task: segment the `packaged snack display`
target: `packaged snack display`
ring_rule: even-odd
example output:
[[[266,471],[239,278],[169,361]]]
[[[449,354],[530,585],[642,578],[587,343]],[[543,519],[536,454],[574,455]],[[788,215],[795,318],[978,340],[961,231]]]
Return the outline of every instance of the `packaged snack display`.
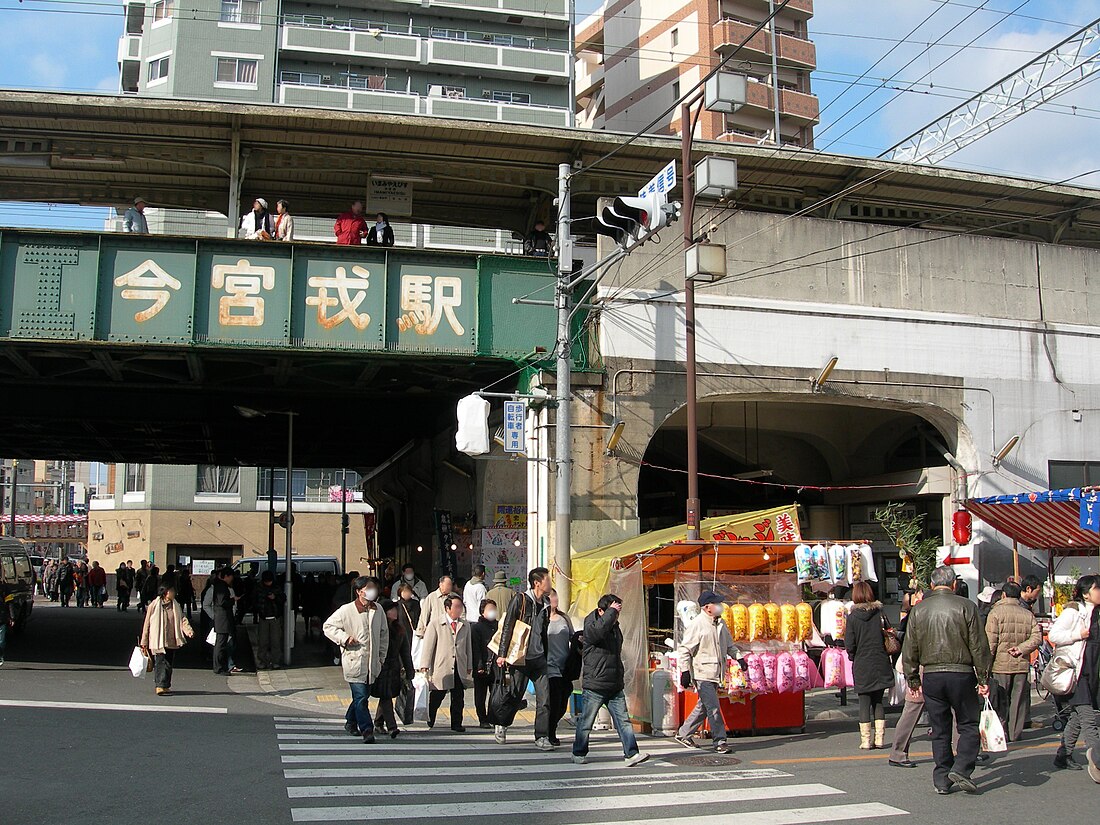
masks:
[[[779,639],[781,635],[781,610],[779,604],[770,602],[764,605],[766,621],[766,639],[773,640]]]
[[[835,640],[843,640],[845,631],[847,612],[849,608],[849,602],[833,599],[827,599],[820,605],[820,631],[822,635],[831,637]]]
[[[863,558],[858,545],[851,545],[846,548],[849,565],[848,570],[848,583],[850,584],[863,579]]]
[[[813,625],[812,608],[808,603],[802,602],[795,606],[797,616],[798,630],[796,641],[809,641],[813,636]]]
[[[849,582],[848,569],[847,549],[843,546],[833,544],[828,549],[829,564],[830,568],[828,578],[833,584]]]
[[[743,604],[735,604],[730,606],[730,622],[729,627],[732,639],[736,641],[749,641],[749,608]]]
[[[766,689],[765,693],[773,693],[777,692],[777,656],[775,653],[768,652],[760,654],[761,666],[764,672],[764,680]]]
[[[795,676],[795,663],[793,655],[789,652],[781,652],[776,658],[776,688],[778,693],[788,693],[797,691]]]
[[[804,651],[797,651],[792,654],[793,676],[793,692],[804,692],[814,687],[816,680],[811,677],[816,671],[810,658]]]
[[[748,641],[759,641],[766,640],[768,636],[767,616],[764,605],[759,603],[754,603],[748,607],[749,621]]]
[[[731,698],[740,698],[746,696],[751,692],[747,675],[740,665],[736,660],[729,658],[727,661],[727,677],[726,682],[728,692]]]
[[[832,688],[852,687],[854,685],[851,672],[851,664],[846,650],[839,648],[827,648],[822,655],[822,668],[825,687]]]
[[[754,693],[759,694],[763,694],[768,692],[766,678],[762,659],[760,654],[751,653],[745,657],[747,668],[747,677],[750,690]]]
[[[780,632],[778,638],[784,642],[795,642],[800,640],[800,629],[797,608],[793,605],[785,604],[780,606]]]
[[[811,571],[811,554],[809,545],[801,544],[796,547],[794,551],[796,572],[797,580],[799,584],[805,583],[812,580]]]
[[[869,545],[853,545],[849,549],[853,551],[853,555],[858,554],[860,561],[861,578],[866,581],[878,581],[877,573],[875,569],[872,550]]]
[[[811,578],[815,580],[826,580],[829,576],[829,558],[827,550],[825,546],[821,544],[815,544],[810,549],[810,566]]]

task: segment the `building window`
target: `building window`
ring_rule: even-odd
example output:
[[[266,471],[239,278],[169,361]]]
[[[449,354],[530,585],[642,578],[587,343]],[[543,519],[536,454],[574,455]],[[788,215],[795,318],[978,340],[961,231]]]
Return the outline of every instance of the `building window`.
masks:
[[[257,83],[258,60],[230,57],[217,57],[216,83],[250,86],[255,87]]]
[[[432,27],[430,30],[430,37],[440,39],[464,41],[468,40],[468,33],[463,30],[454,30],[443,28]]]
[[[443,86],[442,89],[444,97],[455,99],[466,99],[466,91],[465,87],[449,86]]]
[[[320,469],[295,469],[293,473],[292,492],[294,501],[305,502],[330,502],[334,500],[333,489],[340,487],[344,479],[344,471],[340,468],[322,468]],[[260,469],[257,497],[261,502],[273,496],[277,500],[286,500],[286,469],[271,470]],[[361,481],[357,472],[346,471],[346,487],[350,490],[356,489]],[[275,481],[272,487],[272,474]],[[337,493],[335,500],[340,500]]]
[[[681,97],[681,87],[680,82],[681,81],[677,80],[672,83],[672,93],[674,100],[679,101]]]
[[[169,56],[148,61],[148,68],[147,83],[151,83],[167,79],[169,68]]]
[[[670,32],[670,36],[671,46],[674,48],[679,45],[679,34],[677,28],[673,28]]]
[[[157,0],[153,6],[153,22],[155,23],[160,21],[167,20],[174,16],[175,0]]]
[[[126,464],[126,472],[125,493],[143,493],[146,488],[146,465],[142,464]]]
[[[531,104],[531,99],[530,94],[524,93],[492,90],[488,93],[487,97],[495,102],[526,105]]]
[[[1095,485],[1100,484],[1100,462],[1068,461],[1048,461],[1048,480],[1050,489],[1061,489]]]
[[[222,0],[220,21],[224,23],[259,25],[261,13],[261,0]]]
[[[196,492],[201,495],[239,495],[239,467],[235,466],[209,465],[198,465]]]

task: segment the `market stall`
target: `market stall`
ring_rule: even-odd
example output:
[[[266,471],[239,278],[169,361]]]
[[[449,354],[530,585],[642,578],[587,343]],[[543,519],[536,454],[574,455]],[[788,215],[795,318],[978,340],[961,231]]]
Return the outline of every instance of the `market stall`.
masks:
[[[817,666],[804,651],[807,644],[820,639],[811,617],[811,606],[802,600],[802,583],[845,582],[875,574],[869,545],[865,542],[824,542],[811,545],[801,542],[795,505],[787,507],[704,520],[700,528],[701,540],[688,542],[683,527],[654,532],[573,557],[574,615],[584,617],[603,593],[613,592],[623,598],[624,656],[628,669],[627,694],[632,716],[652,725],[655,732],[667,732],[690,711],[697,696],[678,689],[674,648],[702,589],[716,590],[729,606],[724,617],[742,654],[741,664],[731,661],[724,685],[723,713],[730,731],[751,734],[775,730],[800,730],[805,726],[804,691],[822,683]],[[678,615],[671,637],[673,649],[647,637],[646,587],[672,584]],[[835,634],[843,637],[843,603],[839,602],[840,630],[836,629],[837,615],[832,616]]]

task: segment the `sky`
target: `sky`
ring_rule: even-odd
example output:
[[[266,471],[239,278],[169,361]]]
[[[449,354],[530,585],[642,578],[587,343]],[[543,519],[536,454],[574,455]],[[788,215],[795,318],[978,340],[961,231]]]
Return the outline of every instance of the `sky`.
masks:
[[[817,0],[809,34],[817,45],[818,69],[811,78],[814,92],[819,96],[822,115],[815,137],[817,150],[874,157],[964,101],[967,97],[1009,74],[1100,15],[1100,0]],[[0,0],[0,88],[114,92],[117,88],[116,51],[122,25],[121,2],[109,0]],[[1036,179],[1100,187],[1100,106],[1095,96],[1097,74],[1093,80],[1023,116],[944,161],[944,165]],[[71,228],[102,228],[105,209],[0,204],[0,225],[65,225]],[[578,0],[577,15],[582,19],[599,4],[590,0]],[[671,8],[681,0],[665,0]]]

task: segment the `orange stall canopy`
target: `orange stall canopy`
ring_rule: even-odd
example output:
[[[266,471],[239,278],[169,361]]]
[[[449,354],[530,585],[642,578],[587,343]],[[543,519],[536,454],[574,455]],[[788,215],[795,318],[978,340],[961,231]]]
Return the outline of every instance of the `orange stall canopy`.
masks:
[[[641,563],[644,584],[659,584],[672,583],[677,572],[699,572],[705,575],[748,575],[787,570],[795,565],[795,548],[802,542],[719,541],[686,542],[662,545],[648,553],[622,559],[620,563],[626,567],[636,562]]]

